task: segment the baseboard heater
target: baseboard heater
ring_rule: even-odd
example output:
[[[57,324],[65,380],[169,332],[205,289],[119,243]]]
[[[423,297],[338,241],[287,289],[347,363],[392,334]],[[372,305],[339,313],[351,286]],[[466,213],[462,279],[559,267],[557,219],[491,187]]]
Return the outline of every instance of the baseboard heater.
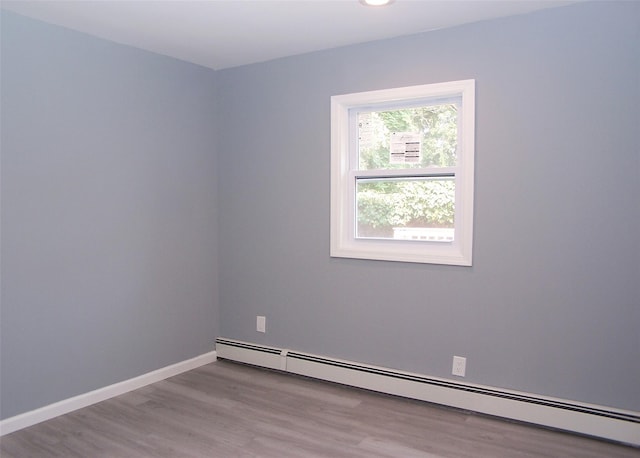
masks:
[[[640,447],[640,412],[628,411],[601,406],[472,384],[364,364],[219,337],[216,341],[217,357],[366,389],[525,422],[606,439]]]

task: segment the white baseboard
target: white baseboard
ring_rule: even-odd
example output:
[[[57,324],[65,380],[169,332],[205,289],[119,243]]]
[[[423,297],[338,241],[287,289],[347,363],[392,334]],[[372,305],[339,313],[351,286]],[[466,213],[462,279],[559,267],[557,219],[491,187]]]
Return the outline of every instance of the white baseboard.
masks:
[[[0,421],[0,436],[34,425],[41,422],[108,399],[165,379],[210,363],[216,361],[217,355],[215,350],[204,354],[127,380],[67,399],[21,414]]]
[[[467,383],[342,360],[222,338],[216,340],[216,350],[219,358],[232,360],[385,393],[463,409],[601,438],[640,447],[640,412],[636,412],[504,389]]]

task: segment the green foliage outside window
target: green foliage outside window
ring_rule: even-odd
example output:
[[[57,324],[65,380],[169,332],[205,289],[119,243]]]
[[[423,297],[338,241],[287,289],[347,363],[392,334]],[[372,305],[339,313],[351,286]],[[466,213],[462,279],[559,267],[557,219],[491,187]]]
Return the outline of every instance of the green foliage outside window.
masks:
[[[444,167],[456,165],[457,131],[457,110],[454,104],[439,105],[361,114],[359,121],[365,119],[370,125],[363,142],[362,130],[359,152],[359,166],[360,170],[418,168],[423,167]],[[359,182],[357,189],[357,219],[359,236],[393,237],[393,227],[427,227],[432,228],[453,227],[455,192],[453,179],[413,180],[375,180]],[[419,133],[421,140],[421,159],[419,163],[390,164],[390,137],[393,132],[408,132]]]

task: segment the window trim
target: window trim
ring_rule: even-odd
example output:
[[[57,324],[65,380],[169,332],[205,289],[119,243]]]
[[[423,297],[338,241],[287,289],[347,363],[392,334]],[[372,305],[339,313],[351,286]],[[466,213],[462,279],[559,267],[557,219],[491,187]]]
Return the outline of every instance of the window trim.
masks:
[[[456,81],[331,96],[331,206],[330,257],[336,257],[466,266],[472,266],[474,183],[475,130],[475,80]],[[408,241],[403,240],[356,238],[354,229],[355,219],[355,185],[354,174],[357,169],[350,168],[352,143],[349,110],[397,102],[411,103],[417,99],[433,99],[462,96],[458,163],[455,167],[455,240],[451,242]]]

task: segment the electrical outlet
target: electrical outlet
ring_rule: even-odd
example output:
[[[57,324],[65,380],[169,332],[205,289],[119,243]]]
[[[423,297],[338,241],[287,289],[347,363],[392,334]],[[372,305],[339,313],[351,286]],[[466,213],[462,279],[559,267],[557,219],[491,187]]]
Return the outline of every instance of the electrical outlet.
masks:
[[[458,376],[463,377],[465,376],[466,368],[466,357],[454,356],[453,357],[452,374]]]
[[[257,316],[256,326],[256,330],[259,332],[265,333],[266,331],[266,317],[264,316]]]

